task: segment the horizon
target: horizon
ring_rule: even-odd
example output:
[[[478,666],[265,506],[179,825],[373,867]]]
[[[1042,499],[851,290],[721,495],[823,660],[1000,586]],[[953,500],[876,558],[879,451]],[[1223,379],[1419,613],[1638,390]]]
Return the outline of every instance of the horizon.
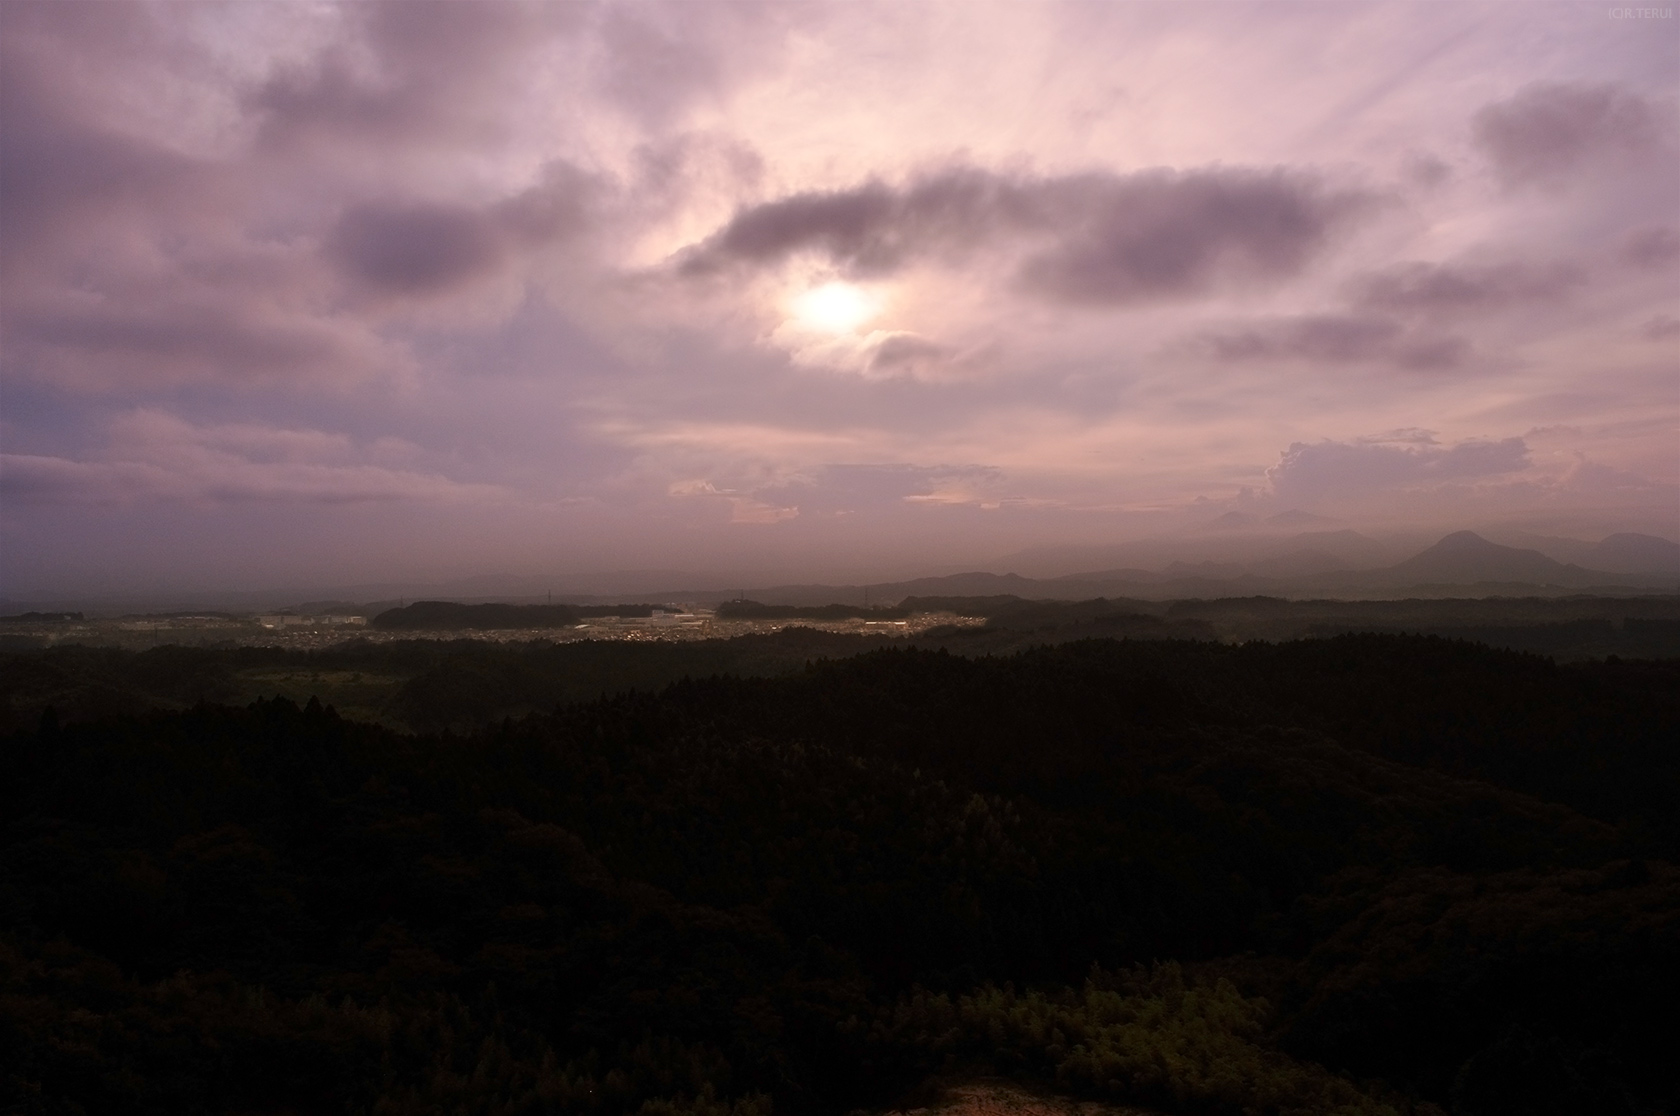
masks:
[[[1220,532],[1145,539],[1114,547],[1046,547],[1022,551],[986,568],[924,569],[894,578],[796,580],[674,570],[627,570],[558,577],[483,574],[447,581],[182,590],[158,587],[19,599],[0,596],[0,619],[18,619],[30,612],[86,612],[93,616],[172,615],[203,611],[249,614],[261,611],[378,610],[418,601],[539,604],[686,603],[696,606],[759,598],[781,605],[868,604],[892,604],[919,595],[977,597],[1014,591],[1031,600],[1124,599],[1159,601],[1268,596],[1289,600],[1355,601],[1540,596],[1656,596],[1680,594],[1680,542],[1627,531],[1589,544],[1583,540],[1507,534],[1503,543],[1470,530],[1457,530],[1421,546],[1417,537],[1401,534],[1379,539],[1348,530],[1321,529],[1294,534],[1254,530],[1266,522],[1231,524],[1229,514],[1214,522]]]
[[[1066,577],[1084,553],[1248,562],[1244,531],[1209,532],[1233,514],[1263,533],[1358,532],[1397,562],[1458,530],[1565,560],[1618,533],[1680,540],[1680,26],[1603,5],[1428,4],[516,3],[0,5],[0,318],[0,599],[21,603],[548,580],[546,590],[678,574],[730,585],[881,584],[972,570]]]

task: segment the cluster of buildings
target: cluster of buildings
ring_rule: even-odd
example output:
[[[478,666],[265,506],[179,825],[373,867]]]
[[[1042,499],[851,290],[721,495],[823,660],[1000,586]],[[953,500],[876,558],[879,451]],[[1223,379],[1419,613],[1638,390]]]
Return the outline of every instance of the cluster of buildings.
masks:
[[[365,627],[367,623],[366,616],[333,614],[314,616],[307,616],[285,613],[256,616],[256,620],[263,628],[276,630],[291,627],[321,627],[352,626]]]

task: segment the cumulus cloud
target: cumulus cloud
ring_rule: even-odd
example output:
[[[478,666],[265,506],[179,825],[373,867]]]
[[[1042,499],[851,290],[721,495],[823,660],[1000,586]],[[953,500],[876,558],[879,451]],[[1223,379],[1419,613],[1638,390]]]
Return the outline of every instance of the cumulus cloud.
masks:
[[[497,486],[456,482],[438,475],[396,470],[357,459],[366,456],[344,436],[313,430],[286,430],[250,424],[196,425],[160,411],[140,409],[114,422],[106,453],[96,460],[77,460],[48,455],[0,454],[0,492],[13,501],[102,504],[162,500],[202,503],[273,501],[340,504],[379,501],[471,502],[503,498],[507,494]]]
[[[1483,107],[1472,120],[1475,143],[1490,160],[1503,182],[1510,186],[1558,183],[1595,164],[1621,164],[1659,148],[1667,139],[1662,116],[1651,103],[1634,92],[1612,84],[1538,83],[1527,86],[1509,99]]]
[[[1526,469],[1530,464],[1528,447],[1520,436],[1497,441],[1466,441],[1447,447],[1410,437],[1398,442],[1391,440],[1324,441],[1292,444],[1266,473],[1274,494],[1281,503],[1300,504],[1361,498],[1399,489],[1427,488],[1454,481],[1465,481],[1511,474]]]
[[[1033,178],[964,167],[926,176],[898,188],[876,181],[846,190],[802,193],[743,209],[711,236],[678,255],[677,273],[696,279],[736,269],[774,267],[799,254],[814,253],[851,278],[889,276],[915,262],[960,257],[983,245],[1018,249],[1013,281],[1019,289],[1044,300],[1074,305],[1107,306],[1190,296],[1227,283],[1290,277],[1300,272],[1352,218],[1370,209],[1371,196],[1353,189],[1335,189],[1303,171],[1214,168],[1184,172],[1157,170],[1124,175],[1101,173]]]

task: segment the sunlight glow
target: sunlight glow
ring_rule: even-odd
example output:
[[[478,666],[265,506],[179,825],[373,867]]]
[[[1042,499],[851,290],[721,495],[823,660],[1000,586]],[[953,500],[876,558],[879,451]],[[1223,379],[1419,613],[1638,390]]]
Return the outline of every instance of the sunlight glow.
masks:
[[[875,316],[878,310],[878,300],[862,288],[849,283],[832,281],[808,290],[793,301],[793,310],[799,323],[812,330],[836,334],[850,333]]]

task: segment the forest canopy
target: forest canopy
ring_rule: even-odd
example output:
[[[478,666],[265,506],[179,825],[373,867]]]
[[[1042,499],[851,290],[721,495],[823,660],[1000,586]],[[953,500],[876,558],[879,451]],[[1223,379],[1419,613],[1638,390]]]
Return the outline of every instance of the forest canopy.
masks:
[[[7,670],[34,663],[33,719],[2,739],[0,1033],[10,1054],[0,1084],[10,1111],[788,1113],[884,1109],[928,1082],[996,1074],[1035,1087],[1173,1113],[1662,1112],[1680,1103],[1668,1061],[1680,958],[1680,662],[1567,663],[1435,637],[1355,635],[1279,644],[1087,639],[975,657],[796,632],[713,645],[598,645],[591,660],[554,645],[387,645],[385,670],[410,669],[436,728],[352,721],[319,700],[266,697],[221,705],[212,697],[276,668],[351,690],[355,647],[282,662],[245,650],[9,656]]]

